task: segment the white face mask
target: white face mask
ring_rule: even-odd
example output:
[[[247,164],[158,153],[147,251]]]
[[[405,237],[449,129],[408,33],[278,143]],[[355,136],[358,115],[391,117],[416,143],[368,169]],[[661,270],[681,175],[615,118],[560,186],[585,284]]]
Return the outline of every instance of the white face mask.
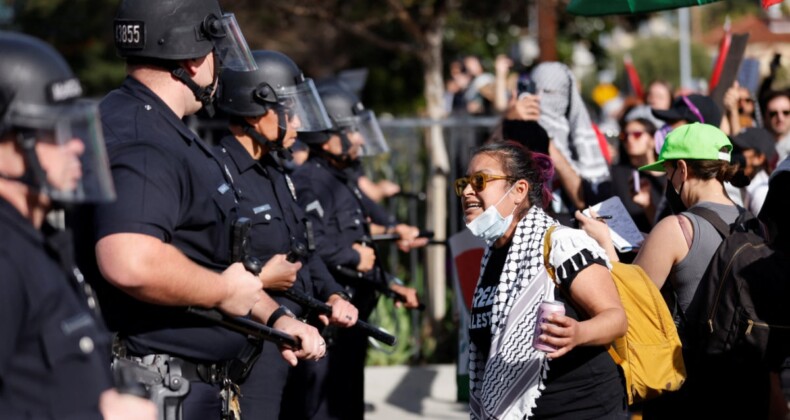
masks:
[[[466,226],[473,234],[489,243],[499,239],[505,232],[513,220],[514,207],[510,214],[506,217],[501,216],[497,209],[497,207],[513,188],[515,183],[496,204],[488,208],[479,216],[466,225]]]

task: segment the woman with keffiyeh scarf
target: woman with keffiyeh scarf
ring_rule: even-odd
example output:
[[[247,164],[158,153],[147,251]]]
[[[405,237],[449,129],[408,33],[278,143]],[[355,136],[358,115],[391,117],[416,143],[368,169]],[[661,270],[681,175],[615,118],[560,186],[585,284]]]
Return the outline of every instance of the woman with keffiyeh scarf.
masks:
[[[474,297],[470,330],[470,406],[472,419],[520,419],[529,418],[608,419],[625,418],[625,394],[621,374],[605,349],[606,345],[626,332],[627,321],[614,284],[609,273],[608,259],[602,248],[582,231],[558,226],[551,235],[551,250],[546,259],[543,254],[544,241],[548,228],[559,224],[541,210],[550,198],[549,186],[553,170],[548,156],[530,152],[517,142],[489,143],[477,150],[471,160],[466,176],[456,181],[456,191],[462,199],[462,205],[468,228],[488,243]],[[558,348],[549,354],[532,348],[538,306],[543,300],[556,300],[565,303],[566,315],[550,315],[548,323],[539,325],[539,340]],[[549,261],[563,290],[558,290],[545,270],[544,261]]]

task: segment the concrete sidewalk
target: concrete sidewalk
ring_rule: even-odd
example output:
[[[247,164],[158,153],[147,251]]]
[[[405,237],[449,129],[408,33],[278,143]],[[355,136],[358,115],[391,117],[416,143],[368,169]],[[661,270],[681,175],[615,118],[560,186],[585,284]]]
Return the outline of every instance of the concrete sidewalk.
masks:
[[[431,365],[418,367],[404,366],[367,367],[365,371],[365,402],[373,405],[374,410],[366,413],[365,420],[396,420],[429,419],[444,420],[469,418],[467,403],[456,403],[456,369],[454,365]]]

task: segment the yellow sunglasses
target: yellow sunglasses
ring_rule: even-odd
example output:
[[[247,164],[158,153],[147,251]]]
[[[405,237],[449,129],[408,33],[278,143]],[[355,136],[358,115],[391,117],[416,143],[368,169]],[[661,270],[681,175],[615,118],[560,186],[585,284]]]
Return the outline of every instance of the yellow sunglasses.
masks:
[[[459,178],[455,180],[455,192],[459,197],[463,196],[463,192],[467,185],[470,185],[475,192],[479,192],[485,189],[489,181],[502,180],[502,179],[511,180],[515,180],[515,178],[504,175],[493,175],[481,172],[477,172],[469,176]]]

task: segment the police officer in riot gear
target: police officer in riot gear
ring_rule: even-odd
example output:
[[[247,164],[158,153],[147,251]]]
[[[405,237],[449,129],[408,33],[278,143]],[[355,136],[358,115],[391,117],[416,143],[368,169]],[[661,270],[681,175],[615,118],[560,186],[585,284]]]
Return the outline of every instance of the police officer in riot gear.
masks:
[[[369,243],[370,229],[367,218],[383,223],[392,231],[397,226],[392,216],[375,217],[368,209],[377,206],[359,190],[357,183],[357,170],[354,163],[366,147],[370,151],[385,144],[374,114],[363,106],[356,96],[335,83],[319,87],[319,94],[333,124],[332,128],[319,132],[300,133],[298,138],[310,146],[310,158],[293,173],[299,204],[303,206],[313,227],[317,251],[340,283],[345,285],[351,293],[353,303],[359,310],[359,318],[365,321],[375,307],[378,295],[377,288],[389,287],[406,297],[406,308],[416,308],[419,304],[415,290],[401,285],[387,285],[382,272],[376,268],[375,253]],[[367,347],[367,338],[354,329],[339,329],[331,352],[326,359],[314,364],[296,367],[302,382],[289,381],[283,406],[282,419],[362,419],[364,414],[364,369]],[[366,273],[365,279],[361,281],[345,277],[339,267]]]
[[[163,391],[174,397],[187,420],[221,418],[238,400],[234,378],[227,375],[226,361],[237,356],[246,343],[246,337],[206,323],[185,313],[184,306],[214,307],[230,316],[250,315],[264,323],[280,306],[261,290],[262,282],[239,263],[230,264],[230,228],[238,215],[238,193],[210,147],[188,129],[181,119],[211,105],[221,67],[243,71],[256,68],[233,16],[222,13],[216,0],[123,0],[114,22],[116,48],[127,61],[127,77],[122,86],[105,96],[100,107],[112,172],[118,196],[116,203],[97,207],[93,217],[79,217],[92,223],[97,265],[106,282],[98,283],[111,300],[103,309],[111,329],[118,331],[117,355],[149,366],[165,361],[170,373],[188,380],[188,389],[179,381]],[[326,352],[317,329],[283,316],[271,325],[301,339],[301,349],[282,349],[283,357],[295,364],[297,357],[316,359]]]
[[[0,274],[3,289],[0,298],[0,417],[11,419],[97,419],[102,418],[155,419],[156,407],[147,400],[120,394],[113,389],[109,366],[109,333],[98,315],[96,300],[73,261],[69,231],[54,228],[44,219],[47,212],[66,203],[100,202],[113,199],[114,194],[95,106],[77,102],[83,90],[66,62],[52,47],[37,39],[18,33],[0,32],[0,193]]]
[[[289,157],[288,150],[294,142],[298,131],[316,131],[328,129],[331,125],[311,79],[307,79],[295,63],[287,55],[274,51],[253,51],[258,70],[248,72],[223,71],[220,80],[221,91],[217,105],[220,111],[229,116],[231,134],[220,141],[218,152],[240,195],[239,214],[251,220],[247,252],[266,262],[262,275],[265,289],[275,291],[289,288],[324,301],[332,307],[331,322],[341,326],[352,326],[357,319],[357,310],[348,302],[344,289],[336,283],[317,254],[302,257],[293,262],[287,261],[286,256],[298,243],[307,246],[309,241],[303,211],[297,203],[293,184],[280,163]],[[276,348],[265,344],[260,358],[241,386],[242,395],[241,408],[243,418],[278,419],[282,394],[290,368],[279,359]],[[300,318],[308,317],[307,309],[285,297],[275,297],[289,312]]]

